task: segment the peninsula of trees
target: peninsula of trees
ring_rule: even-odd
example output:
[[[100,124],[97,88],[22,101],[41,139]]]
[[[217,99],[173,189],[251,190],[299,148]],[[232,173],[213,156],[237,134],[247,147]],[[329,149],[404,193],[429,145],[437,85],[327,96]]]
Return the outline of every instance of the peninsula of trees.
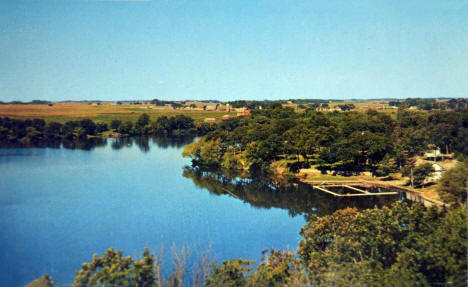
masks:
[[[399,110],[395,118],[383,113],[372,110],[365,112],[340,112],[324,113],[311,110],[299,113],[279,105],[271,109],[254,110],[251,117],[234,118],[220,123],[215,130],[209,133],[196,142],[186,147],[184,155],[192,157],[194,165],[239,170],[269,172],[272,163],[286,159],[289,167],[292,171],[315,164],[321,170],[353,175],[363,171],[368,171],[375,175],[383,176],[393,172],[412,168],[413,162],[409,160],[412,156],[421,154],[430,147],[440,149],[442,156],[453,153],[464,156],[468,154],[468,113],[466,109],[445,111],[414,111],[403,109]]]

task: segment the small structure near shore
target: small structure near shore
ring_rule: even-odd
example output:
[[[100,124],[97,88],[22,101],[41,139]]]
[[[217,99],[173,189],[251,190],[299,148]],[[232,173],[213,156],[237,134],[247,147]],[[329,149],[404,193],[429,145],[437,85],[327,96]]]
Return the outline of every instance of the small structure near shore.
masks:
[[[238,116],[249,116],[251,113],[250,109],[246,108],[238,108],[240,109],[236,109],[237,115]]]
[[[374,187],[370,188],[365,186],[356,185],[355,183],[345,183],[341,184],[337,183],[322,183],[324,184],[316,185],[311,186],[315,189],[317,189],[338,197],[346,197],[367,196],[390,195],[397,195],[400,194],[396,191],[381,191],[381,187]]]
[[[426,207],[436,206],[441,210],[445,210],[449,205],[439,201],[426,197],[420,193],[412,190],[401,187],[383,183],[363,181],[314,181],[302,180],[303,183],[311,185],[313,189],[321,191],[340,198],[343,197],[359,197],[400,195],[409,200],[422,203]]]
[[[435,161],[442,156],[441,152],[439,148],[433,150],[431,150],[424,153],[424,157],[428,159],[434,160]]]

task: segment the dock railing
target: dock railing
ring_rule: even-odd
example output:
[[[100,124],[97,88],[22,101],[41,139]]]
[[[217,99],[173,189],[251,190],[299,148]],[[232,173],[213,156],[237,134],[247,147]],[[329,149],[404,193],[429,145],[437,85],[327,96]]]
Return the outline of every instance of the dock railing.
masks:
[[[338,197],[352,197],[369,196],[388,195],[392,195],[400,193],[404,193],[409,200],[422,203],[425,207],[436,206],[441,209],[445,209],[450,206],[450,205],[423,195],[421,192],[387,183],[361,180],[347,181],[327,181],[301,180],[302,183],[308,184],[317,189],[328,193]],[[341,194],[328,190],[327,187],[345,187],[356,191],[361,193],[355,194]],[[362,189],[354,187],[356,186],[363,187],[378,187],[393,190],[390,192],[371,193]]]

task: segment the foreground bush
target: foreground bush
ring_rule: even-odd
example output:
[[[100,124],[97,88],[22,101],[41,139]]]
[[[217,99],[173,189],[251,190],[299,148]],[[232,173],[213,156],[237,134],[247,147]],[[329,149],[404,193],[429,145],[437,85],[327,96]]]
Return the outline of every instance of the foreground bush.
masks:
[[[361,211],[350,208],[336,211],[333,215],[321,217],[312,217],[300,233],[304,237],[297,251],[314,286],[345,285],[358,285],[363,282],[368,286],[381,286],[390,280],[397,279],[400,283],[405,282],[408,286],[437,285],[466,286],[467,278],[466,264],[467,260],[466,244],[467,240],[466,211],[460,208],[441,213],[434,209],[426,209],[418,204],[410,206],[402,202],[396,202],[392,206]]]

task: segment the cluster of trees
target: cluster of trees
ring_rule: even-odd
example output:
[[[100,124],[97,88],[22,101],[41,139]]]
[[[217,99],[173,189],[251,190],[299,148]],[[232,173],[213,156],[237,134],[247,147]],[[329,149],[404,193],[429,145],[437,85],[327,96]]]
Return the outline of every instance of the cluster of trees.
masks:
[[[171,105],[171,107],[175,109],[178,108],[182,107],[185,102],[166,101],[163,100],[154,99],[150,102],[153,104],[157,106],[160,106]]]
[[[263,108],[261,109],[267,108],[271,108],[281,106],[282,103],[286,103],[288,101],[271,101],[267,100],[261,101],[253,101],[249,100],[249,101],[242,100],[239,100],[235,101],[227,102],[234,108],[239,108],[246,107],[253,110],[254,109]]]
[[[6,102],[0,101],[0,104],[28,104],[45,105],[50,105],[54,104],[50,101],[42,100],[33,100],[29,102],[15,101]]]
[[[263,109],[269,109],[277,107],[283,105],[281,104],[286,104],[290,103],[297,104],[299,108],[304,109],[310,108],[315,109],[321,107],[326,108],[330,105],[327,104],[332,100],[312,99],[292,99],[288,100],[281,100],[271,101],[267,100],[261,101],[250,101],[242,100],[232,101],[228,103],[234,108],[247,107],[251,109],[257,109],[261,107]],[[351,110],[355,108],[355,104],[341,104],[337,106],[339,106],[343,111],[347,111]],[[343,100],[333,100],[333,102],[343,102]]]
[[[206,165],[231,169],[255,169],[268,170],[272,162],[283,159],[317,165],[322,171],[333,170],[339,173],[355,173],[363,171],[370,171],[375,175],[384,176],[397,171],[408,165],[415,164],[408,160],[413,156],[423,153],[430,144],[438,147],[445,153],[468,154],[468,110],[435,111],[427,112],[400,110],[396,119],[386,114],[370,110],[366,112],[326,113],[309,110],[303,113],[296,113],[290,109],[278,106],[274,108],[254,111],[250,117],[233,118],[218,125],[217,129],[209,133],[197,142],[186,147],[183,155],[192,157],[194,165]]]
[[[323,104],[331,102],[329,101],[338,102],[343,102],[343,100],[338,100],[320,99],[290,99],[289,101],[295,104]]]
[[[392,206],[365,210],[347,209],[340,210],[329,216],[311,218],[300,233],[304,238],[300,243],[298,253],[309,278],[313,286],[345,286],[360,285],[364,281],[366,286],[392,286],[396,283],[406,286],[435,286],[439,285],[466,286],[467,282],[467,241],[466,210],[462,208],[452,209],[442,213],[434,209],[426,209],[418,204],[410,206],[403,202],[396,202]]]
[[[252,267],[254,261],[239,259],[225,260],[222,264],[214,263],[210,264],[209,252],[204,253],[193,265],[188,262],[190,255],[188,250],[183,248],[179,251],[173,249],[174,271],[165,279],[162,272],[162,254],[158,256],[152,254],[145,248],[141,259],[135,260],[130,256],[123,257],[123,251],[119,251],[109,248],[102,256],[94,255],[91,262],[82,264],[82,268],[77,271],[72,286],[76,287],[89,286],[118,286],[141,287],[179,287],[188,285],[196,287],[204,286],[209,287],[230,286],[234,287],[243,286],[290,286],[297,282],[306,283],[307,279],[300,267],[300,263],[293,253],[277,250],[263,251],[264,258],[256,268]],[[49,276],[45,277],[52,287],[53,281]]]
[[[199,123],[195,123],[192,118],[182,115],[171,117],[162,116],[151,122],[148,114],[142,114],[136,122],[115,120],[111,121],[110,126],[102,122],[95,122],[89,119],[68,121],[63,124],[56,122],[50,122],[46,123],[43,119],[32,119],[22,120],[5,117],[0,118],[0,144],[5,145],[40,146],[41,143],[48,142],[53,142],[63,140],[84,140],[90,137],[97,136],[106,131],[112,130],[126,136],[135,135],[157,135],[188,136],[203,135],[215,128],[215,124]]]
[[[146,114],[142,114],[135,123],[131,121],[112,120],[110,124],[110,128],[119,133],[125,135],[160,135],[183,136],[191,135],[192,136],[205,134],[215,128],[215,124],[201,123],[196,123],[192,118],[182,115],[178,115],[171,117],[163,116],[159,117],[154,121],[150,121],[150,117]]]
[[[409,98],[403,101],[389,101],[389,105],[392,106],[403,108],[416,107],[422,110],[437,110],[458,109],[464,109],[468,108],[468,100],[463,98],[455,99],[451,99],[444,101],[439,101],[435,99]]]
[[[222,266],[215,265],[206,283],[216,282],[205,286],[422,286],[438,286],[443,285],[466,286],[468,273],[466,268],[467,256],[466,244],[467,240],[466,212],[462,207],[441,213],[434,209],[425,209],[421,205],[409,206],[402,202],[396,202],[392,206],[359,211],[351,208],[337,211],[333,215],[311,218],[301,232],[303,238],[298,249],[299,261],[291,254],[280,252],[272,252],[266,261],[262,262],[256,270],[249,269],[250,261],[225,261]]]
[[[410,205],[399,201],[387,207],[370,209],[360,211],[354,208],[343,209],[322,217],[312,215],[301,231],[302,238],[296,254],[279,250],[263,251],[260,263],[256,265],[252,261],[239,258],[226,260],[221,263],[210,263],[209,252],[204,252],[195,263],[189,262],[190,252],[184,248],[179,250],[173,249],[174,271],[165,279],[162,270],[162,253],[156,257],[145,248],[141,259],[135,259],[111,248],[106,251],[102,256],[94,255],[90,263],[82,263],[82,268],[76,272],[73,286],[121,286],[178,287],[187,285],[212,287],[217,286],[247,287],[314,286],[466,286],[468,272],[466,268],[467,256],[466,244],[467,240],[466,212],[465,208],[455,208],[442,212],[434,208],[426,209],[420,204]]]
[[[109,129],[106,123],[94,123],[91,119],[86,119],[73,121],[69,121],[63,124],[56,122],[51,122],[47,123],[42,119],[23,120],[13,119],[6,117],[0,118],[0,142],[3,143],[30,145],[38,144],[45,141],[55,141],[61,139],[85,139],[89,136],[94,136]]]
[[[466,204],[467,199],[468,179],[468,159],[463,160],[465,161],[460,162],[453,168],[444,173],[438,185],[438,192],[443,201],[455,205],[462,205]]]
[[[355,109],[355,105],[353,104],[341,104],[337,106],[343,111],[349,111]]]

